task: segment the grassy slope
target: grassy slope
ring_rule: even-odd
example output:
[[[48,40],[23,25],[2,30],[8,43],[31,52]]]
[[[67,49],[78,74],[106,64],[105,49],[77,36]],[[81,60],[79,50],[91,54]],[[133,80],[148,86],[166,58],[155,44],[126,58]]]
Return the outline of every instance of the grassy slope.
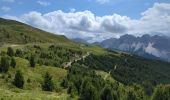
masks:
[[[67,92],[63,89],[62,88],[60,92],[43,92],[41,89],[41,83],[43,80],[44,73],[48,71],[53,76],[53,80],[55,84],[56,87],[61,88],[60,85],[61,80],[66,76],[67,72],[66,70],[59,68],[48,66],[40,66],[38,65],[34,68],[29,67],[29,64],[27,60],[20,58],[15,58],[17,62],[17,64],[16,68],[10,68],[8,72],[8,74],[0,74],[0,98],[11,99],[11,98],[14,100],[22,99],[26,100],[35,99],[45,99],[43,100],[50,99],[57,99],[62,100],[60,99],[65,99],[69,96],[65,93]],[[20,69],[23,73],[25,81],[24,90],[18,89],[11,84],[11,83],[14,78],[16,70],[17,70]],[[31,81],[31,83],[29,83],[27,82],[28,76]],[[8,77],[10,73],[11,78],[8,78]],[[6,76],[3,78],[1,77]]]
[[[53,44],[58,45],[65,46],[69,48],[76,48],[80,49],[84,51],[88,51],[92,52],[96,54],[107,53],[105,50],[97,46],[90,46],[82,45],[78,43],[76,43],[68,39],[64,36],[59,35],[55,35],[51,33],[47,32],[41,30],[30,26],[13,20],[9,20],[0,18],[0,46],[2,46],[2,45],[6,47],[11,46],[19,45],[20,47],[26,45],[32,45],[32,43],[40,44],[45,46],[49,46],[49,44]]]
[[[73,43],[65,37],[60,35],[54,35],[54,34],[43,31],[36,28],[34,28],[28,25],[15,21],[11,20],[7,20],[0,18],[0,42],[13,43],[20,43],[18,44],[31,43],[39,42],[46,43],[48,42],[53,43]]]
[[[69,40],[63,36],[60,36],[56,35],[46,32],[40,30],[24,24],[14,21],[9,20],[5,20],[0,18],[0,43],[4,43],[4,44],[1,48],[0,46],[0,51],[6,51],[6,48],[10,46],[14,48],[14,49],[19,48],[23,48],[30,45],[36,44],[41,46],[46,47],[52,44],[63,46],[68,48],[80,50],[85,52],[89,52],[94,54],[98,56],[114,55],[115,61],[119,61],[123,64],[127,65],[126,61],[125,63],[125,58],[129,58],[128,60],[136,61],[138,62],[135,62],[140,64],[145,65],[145,63],[153,65],[150,69],[155,71],[153,72],[159,72],[160,70],[162,75],[163,74],[170,75],[170,71],[169,73],[170,68],[168,67],[170,64],[158,61],[153,61],[134,57],[130,58],[129,57],[130,55],[126,54],[128,55],[124,57],[121,55],[125,53],[120,53],[109,52],[106,50],[97,46],[93,46],[83,45],[76,43],[73,42]],[[8,99],[12,97],[13,95],[13,99],[24,99],[35,98],[36,97],[40,99],[50,99],[52,98],[65,99],[69,96],[66,94],[66,90],[62,90],[61,94],[53,92],[45,92],[41,91],[40,84],[42,80],[42,77],[46,71],[48,71],[53,75],[54,81],[56,84],[56,86],[60,87],[58,82],[61,82],[61,78],[65,76],[67,73],[67,71],[63,69],[58,68],[49,66],[36,66],[35,69],[29,67],[28,62],[27,60],[19,58],[15,58],[17,59],[17,67],[16,69],[10,68],[9,72],[13,77],[9,79],[7,83],[5,80],[0,78],[0,97],[3,97]],[[31,80],[35,80],[30,84],[26,83],[24,90],[22,90],[15,88],[12,84],[11,86],[11,82],[17,69],[21,69],[24,74],[25,79],[26,81],[29,76]],[[108,75],[108,79],[112,81],[116,81],[110,76],[109,77],[108,73],[101,71],[97,71],[97,74],[101,75],[103,77],[106,75]],[[118,74],[114,74],[117,75],[121,74],[121,71],[124,75],[123,71],[127,72],[127,74],[129,70],[125,70],[128,69],[122,65],[122,66]],[[135,69],[139,70],[139,66],[131,66],[134,68],[129,67],[130,70],[135,68]],[[104,63],[105,59],[100,63]],[[107,71],[111,70],[107,68],[104,69],[108,69]],[[143,72],[143,74],[148,74],[144,72]],[[113,65],[113,69],[114,67],[116,65]],[[1,74],[0,74],[1,77],[3,75]],[[25,41],[25,37],[27,37],[26,39]],[[107,66],[103,66],[101,67],[105,67]],[[6,74],[7,78],[8,74]],[[111,65],[109,68],[112,67]],[[5,33],[4,31],[5,28]],[[133,60],[136,59],[138,60]]]
[[[57,100],[55,99],[61,100],[65,100],[69,98],[69,95],[68,95],[66,90],[59,86],[61,85],[59,85],[62,80],[67,74],[67,70],[55,67],[49,66],[43,66],[45,65],[40,66],[38,65],[34,68],[29,67],[29,63],[28,60],[17,57],[16,56],[17,66],[16,68],[10,68],[7,74],[5,74],[0,73],[0,99],[2,98],[6,100],[10,99],[15,100],[21,99],[28,100],[32,99],[35,100],[43,100],[52,99]],[[47,71],[53,76],[53,80],[57,88],[58,86],[60,90],[60,92],[45,92],[41,90],[41,83],[43,79],[43,77],[46,71]],[[77,50],[81,50],[85,52],[89,51],[98,54],[107,53],[103,49],[95,46],[87,46],[71,45],[63,43],[62,46],[66,47],[64,48],[69,48]],[[26,84],[24,85],[24,89],[19,89],[15,87],[11,84],[15,74],[16,70],[17,70],[19,69],[23,72]],[[8,43],[0,47],[0,52],[2,51],[6,52],[8,47],[12,47],[14,50],[18,49],[22,49],[29,46],[30,47],[36,44],[29,43],[30,44],[10,44]],[[52,43],[35,43],[37,44],[35,45],[40,45],[41,47],[48,48]],[[27,82],[28,76],[31,80],[31,84]],[[11,78],[7,78],[8,76],[9,73],[12,77]],[[5,78],[3,80],[2,77],[4,74],[5,76]],[[60,46],[62,45],[60,44],[56,44]]]

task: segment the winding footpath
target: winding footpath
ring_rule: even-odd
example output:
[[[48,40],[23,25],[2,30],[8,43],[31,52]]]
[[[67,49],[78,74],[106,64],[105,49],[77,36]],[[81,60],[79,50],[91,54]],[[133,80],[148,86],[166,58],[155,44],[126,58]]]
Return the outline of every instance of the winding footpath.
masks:
[[[75,62],[79,61],[83,59],[84,59],[90,55],[90,53],[88,51],[87,54],[86,54],[81,57],[73,59],[65,64],[64,67],[65,68],[71,67],[72,63]]]
[[[105,75],[104,80],[106,80],[110,75],[112,71],[111,69],[107,75]],[[114,70],[118,69],[117,68],[117,66],[115,64]]]

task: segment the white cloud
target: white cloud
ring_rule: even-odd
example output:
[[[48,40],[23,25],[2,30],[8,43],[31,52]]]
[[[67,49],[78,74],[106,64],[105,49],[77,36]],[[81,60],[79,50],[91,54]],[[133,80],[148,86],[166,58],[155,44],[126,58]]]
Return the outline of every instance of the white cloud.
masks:
[[[96,2],[100,3],[98,4],[103,4],[108,3],[111,1],[109,0],[96,0]]]
[[[170,4],[166,3],[155,3],[153,7],[151,8],[150,8],[141,14],[142,16],[140,20],[138,20],[134,21],[133,26],[136,26],[134,27],[132,32],[137,33],[144,34],[142,33],[147,33],[151,34],[152,32],[152,34],[157,33],[155,34],[159,33],[167,35],[170,35],[170,27],[169,29],[170,23]]]
[[[15,2],[15,0],[1,0],[5,2],[10,2],[11,3]]]
[[[115,36],[116,37],[127,33],[130,34],[136,35],[149,34],[159,33],[163,34],[168,35],[170,36],[170,27],[169,29],[170,23],[170,4],[162,3],[155,3],[153,7],[149,9],[142,13],[142,17],[138,20],[135,20],[130,18],[126,16],[122,16],[117,14],[108,15],[104,16],[98,16],[94,15],[92,12],[86,10],[86,11],[79,12],[71,11],[73,12],[66,13],[60,10],[43,14],[39,12],[33,11],[18,17],[11,16],[14,18],[31,25],[44,30],[58,34],[62,34],[65,35],[70,38],[75,38],[80,37],[90,41],[101,41],[104,39],[110,38]],[[6,16],[6,18],[11,18],[10,16]]]
[[[1,7],[1,9],[3,12],[7,12],[11,10],[11,8],[6,6],[2,6],[4,7]]]
[[[37,0],[37,3],[43,6],[48,6],[52,3],[48,2],[39,0],[38,2]]]
[[[95,16],[92,12],[88,11],[78,12],[74,12],[64,13],[63,11],[60,10],[56,11],[44,14],[39,13],[34,11],[27,14],[25,14],[19,17],[20,21],[27,23],[31,25],[50,32],[62,34],[67,36],[68,37],[72,38],[79,37],[89,38],[93,40],[90,41],[97,40],[96,38],[102,40],[112,34],[121,34],[127,30],[127,24],[124,24],[124,22],[128,22],[129,18],[125,16],[122,16],[115,14],[108,16],[98,17],[100,16]],[[6,18],[11,18],[10,16],[6,16]],[[17,18],[15,17],[14,17],[15,19]]]
[[[144,49],[146,53],[147,52],[149,54],[153,55],[157,57],[161,57],[167,59],[168,57],[167,53],[168,55],[168,52],[166,51],[161,50],[163,51],[161,51],[153,47],[154,43],[149,43],[147,47]]]
[[[72,12],[72,13],[76,11],[76,9],[74,8],[70,8],[70,12]]]

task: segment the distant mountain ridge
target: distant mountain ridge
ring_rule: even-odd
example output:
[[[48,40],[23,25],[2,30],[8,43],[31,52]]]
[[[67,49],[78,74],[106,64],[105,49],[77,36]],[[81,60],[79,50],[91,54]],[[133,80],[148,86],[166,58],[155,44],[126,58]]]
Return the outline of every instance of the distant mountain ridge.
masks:
[[[72,38],[74,39],[70,39],[78,43],[89,44],[86,40],[79,38]]]
[[[166,60],[164,61],[169,61],[170,57],[170,37],[161,36],[155,35],[156,36],[151,36],[147,34],[144,35],[140,37],[134,37],[136,36],[126,34],[117,39],[118,38],[113,38],[105,40],[100,43],[93,43],[99,45],[105,48],[108,48],[112,50],[119,50],[127,52],[141,56],[145,57],[146,58],[157,59]]]

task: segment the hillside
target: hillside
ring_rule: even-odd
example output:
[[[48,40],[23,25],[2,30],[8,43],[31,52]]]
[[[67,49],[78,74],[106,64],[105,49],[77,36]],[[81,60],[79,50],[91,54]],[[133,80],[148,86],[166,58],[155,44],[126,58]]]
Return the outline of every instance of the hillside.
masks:
[[[0,99],[8,100],[12,98],[15,100],[22,99],[26,100],[35,99],[40,99],[44,100],[49,99],[67,100],[68,99],[97,100],[133,100],[147,100],[153,98],[159,90],[156,88],[161,88],[168,87],[169,90],[169,85],[165,85],[170,83],[170,63],[165,62],[157,60],[151,60],[145,59],[141,57],[122,52],[116,52],[101,48],[97,46],[91,45],[86,45],[73,42],[62,36],[55,35],[32,27],[19,22],[10,20],[0,19],[0,38],[2,44],[0,48],[0,85]],[[19,69],[24,77],[24,83],[23,87],[17,88],[14,83],[15,76]],[[47,71],[51,77],[47,82],[47,83],[52,80],[51,86],[52,90],[46,91],[43,87]],[[109,98],[111,99],[105,99],[105,96]],[[16,62],[16,65],[11,62]]]
[[[19,44],[34,43],[60,43],[67,42],[65,43],[70,43],[72,42],[65,37],[66,36],[55,35],[51,33],[46,32],[36,28],[30,26],[13,20],[9,20],[0,18],[0,43],[11,43],[15,44],[15,43]]]
[[[66,99],[68,95],[66,93],[64,89],[61,94],[59,93],[55,93],[45,92],[41,91],[41,83],[43,79],[43,77],[46,71],[50,72],[53,76],[53,80],[55,83],[56,87],[58,87],[58,91],[60,91],[60,81],[66,76],[67,72],[66,70],[59,68],[48,66],[42,66],[38,65],[34,68],[28,67],[29,66],[29,62],[27,60],[20,58],[16,57],[16,64],[17,62],[16,68],[10,68],[7,74],[0,74],[0,84],[1,82],[0,91],[0,96],[1,100],[3,98],[8,100],[12,98],[14,99],[12,100],[25,99],[23,100],[37,99],[41,99],[45,100],[50,99],[56,99],[61,100],[59,99],[65,98]],[[12,82],[15,75],[16,70],[17,70],[19,69],[23,72],[24,76],[25,82],[24,90],[19,89],[13,86],[11,83]],[[28,83],[28,78],[31,81],[29,82]]]

